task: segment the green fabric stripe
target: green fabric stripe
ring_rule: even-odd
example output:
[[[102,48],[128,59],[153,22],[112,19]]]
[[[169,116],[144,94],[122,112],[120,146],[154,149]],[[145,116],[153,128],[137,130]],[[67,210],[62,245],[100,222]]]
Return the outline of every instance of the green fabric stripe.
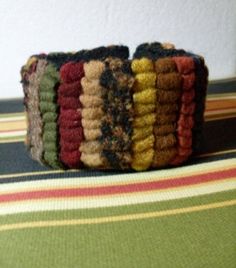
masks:
[[[21,117],[25,115],[25,113],[23,112],[19,112],[21,113],[15,113],[1,114],[0,112],[0,118],[4,118],[17,117]]]
[[[224,192],[211,194],[194,197],[179,199],[166,201],[149,203],[141,204],[129,205],[113,207],[102,208],[82,209],[73,210],[53,211],[37,212],[17,214],[17,215],[0,216],[0,225],[4,224],[22,222],[30,221],[49,220],[59,220],[76,218],[92,218],[110,216],[131,214],[148,212],[165,210],[199,205],[211,203],[224,201],[234,199],[236,195],[236,190],[232,190],[230,191],[226,191]]]
[[[9,140],[13,140],[17,139],[24,140],[25,139],[25,135],[20,135],[22,136],[18,136],[4,137],[0,137],[0,141],[5,140],[3,141],[7,140],[5,141]]]
[[[92,225],[43,228],[32,229],[4,232],[0,234],[1,239],[0,248],[0,262],[2,267],[14,268],[17,267],[55,267],[59,268],[74,267],[95,267],[128,268],[133,267],[142,268],[147,267],[180,268],[184,267],[193,268],[205,267],[224,268],[234,268],[236,263],[235,246],[236,237],[235,226],[236,207],[227,207],[224,208],[166,217],[141,220]]]

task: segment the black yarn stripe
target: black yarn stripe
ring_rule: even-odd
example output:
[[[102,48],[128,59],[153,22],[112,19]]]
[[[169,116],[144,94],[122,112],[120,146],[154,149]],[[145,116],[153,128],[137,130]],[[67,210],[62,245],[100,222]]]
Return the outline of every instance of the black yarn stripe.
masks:
[[[71,61],[77,62],[78,61],[84,61],[86,62],[90,60],[103,60],[108,57],[116,57],[122,59],[128,59],[129,55],[129,51],[128,47],[124,46],[114,46],[106,47],[102,46],[94,49],[88,50],[82,50],[75,53],[65,53],[61,52],[57,53],[50,53],[47,55],[42,54],[40,55],[33,55],[39,58],[44,58],[48,61],[54,64],[58,69],[64,64]]]
[[[203,137],[203,133],[204,113],[205,108],[206,90],[207,80],[208,76],[208,72],[207,68],[204,63],[204,62],[201,58],[194,56],[193,58],[195,65],[195,69],[196,79],[194,87],[195,89],[195,96],[194,100],[196,104],[195,112],[193,116],[194,120],[194,126],[192,130],[193,137],[192,138],[192,144],[193,152],[197,152],[200,150],[201,146],[201,140]]]
[[[139,45],[136,49],[135,53],[133,54],[133,58],[137,58],[138,59],[144,57],[146,57],[152,60],[156,60],[159,58],[168,57],[179,56],[183,56],[187,54],[187,53],[185,50],[181,49],[163,49],[162,44],[158,42],[153,42],[155,43],[144,43]]]

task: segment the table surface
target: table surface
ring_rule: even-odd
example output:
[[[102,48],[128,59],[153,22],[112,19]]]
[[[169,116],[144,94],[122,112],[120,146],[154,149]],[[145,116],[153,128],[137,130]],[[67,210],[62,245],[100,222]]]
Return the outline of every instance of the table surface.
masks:
[[[21,99],[0,101],[0,267],[18,267],[22,268],[33,267],[141,267],[236,267],[236,107],[236,80],[228,82],[210,84],[208,92],[201,152],[181,167],[143,172],[95,171],[76,170],[66,171],[48,169],[31,160],[24,146],[26,127],[25,116]]]

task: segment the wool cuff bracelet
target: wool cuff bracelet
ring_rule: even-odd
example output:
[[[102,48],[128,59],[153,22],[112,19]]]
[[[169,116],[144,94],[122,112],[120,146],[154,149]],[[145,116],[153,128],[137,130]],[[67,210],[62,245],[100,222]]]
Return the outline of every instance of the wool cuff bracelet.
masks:
[[[180,165],[192,156],[198,149],[200,144],[206,93],[208,80],[208,70],[202,57],[183,50],[175,49],[173,45],[156,43],[143,43],[137,47],[132,60],[129,60],[129,49],[124,46],[101,47],[90,50],[84,50],[74,53],[56,53],[33,55],[21,69],[21,74],[24,93],[24,101],[27,117],[27,126],[26,145],[33,159],[53,168],[81,168],[146,170],[152,168]]]

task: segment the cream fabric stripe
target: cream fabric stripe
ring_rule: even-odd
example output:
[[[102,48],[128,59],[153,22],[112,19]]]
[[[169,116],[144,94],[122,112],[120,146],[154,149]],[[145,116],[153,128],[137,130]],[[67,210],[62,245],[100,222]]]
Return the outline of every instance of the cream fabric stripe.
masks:
[[[206,100],[207,102],[214,101],[228,100],[229,98],[229,100],[234,99],[236,99],[236,93],[228,93],[224,94],[211,94],[207,95]]]
[[[14,202],[5,203],[0,205],[0,215],[8,215],[12,214],[33,212],[46,211],[53,211],[73,209],[105,208],[106,207],[133,205],[154,202],[158,202],[177,199],[192,197],[201,195],[214,193],[226,191],[236,189],[236,180],[231,180],[217,181],[213,183],[208,183],[197,185],[193,187],[184,187],[167,190],[146,192],[140,192],[132,194],[119,194],[115,195],[98,197],[80,198],[74,198],[48,199],[20,201]]]
[[[67,171],[63,170],[51,170],[47,171],[39,171],[33,172],[17,173],[2,175],[0,175],[0,179],[4,178],[8,179],[6,178],[11,178],[32,176],[42,175],[53,174],[64,173],[69,172],[67,173],[74,172],[79,172],[79,170],[71,170]]]
[[[216,111],[207,111],[205,112],[205,116],[217,115],[215,114],[219,115],[230,114],[236,113],[236,108],[232,108],[230,109],[220,109]]]
[[[11,137],[23,135],[26,135],[26,130],[21,130],[19,131],[10,131],[2,133],[0,133],[0,138]]]
[[[7,117],[0,117],[0,123],[3,122],[10,122],[17,121],[21,121],[25,122],[26,121],[26,117],[23,115],[19,116],[16,116],[18,117],[14,116],[10,117],[11,116]]]
[[[236,205],[236,199],[228,200],[229,201],[218,202],[197,206],[179,208],[161,211],[142,213],[123,215],[94,218],[77,219],[63,220],[39,221],[27,222],[11,224],[1,225],[0,228],[0,232],[14,230],[26,229],[31,228],[53,227],[64,226],[87,225],[109,223],[137,220],[138,220],[163,217],[168,216],[197,212],[213,209],[222,208]]]
[[[119,185],[123,185],[141,183],[146,183],[156,181],[174,180],[174,177],[170,178],[152,179],[147,177],[143,181],[122,179],[122,181],[112,181],[108,179],[102,183],[99,181],[94,182],[89,179],[82,178],[83,182],[82,184],[80,178],[60,179],[48,181],[49,180],[35,181],[23,182],[8,184],[3,184],[0,190],[0,194],[11,194],[23,192],[42,191],[48,190],[71,189],[81,188],[98,187],[106,187]],[[230,176],[221,180],[235,179],[235,176]],[[194,185],[180,186],[187,188],[191,187],[195,187],[195,183]],[[214,181],[207,182],[201,182],[205,184],[208,183],[214,183]],[[171,187],[170,191],[171,190],[181,187]],[[160,191],[158,190],[152,190],[155,191]],[[207,176],[208,172],[206,175]]]
[[[195,156],[199,158],[205,157],[217,155],[220,155],[230,153],[235,153],[236,151],[236,149],[232,149],[231,150],[227,150],[216,152],[203,154],[197,155]]]
[[[40,189],[59,188],[69,188],[74,186],[78,187],[85,187],[100,186],[135,183],[142,182],[156,181],[179,178],[187,176],[198,175],[211,172],[215,172],[223,170],[227,170],[236,167],[236,158],[234,159],[221,160],[207,163],[198,164],[190,166],[180,167],[170,169],[141,172],[126,174],[100,176],[78,177],[62,179],[57,178],[42,180],[20,182],[8,183],[0,185],[0,194],[8,192],[15,192],[36,190]],[[48,171],[40,172],[39,175],[50,174],[59,174],[64,172],[59,170],[57,171]],[[31,175],[35,175],[35,173],[27,173],[27,176]],[[74,170],[73,173],[80,172]],[[7,178],[12,177],[10,174]],[[0,178],[4,178],[4,174]]]

